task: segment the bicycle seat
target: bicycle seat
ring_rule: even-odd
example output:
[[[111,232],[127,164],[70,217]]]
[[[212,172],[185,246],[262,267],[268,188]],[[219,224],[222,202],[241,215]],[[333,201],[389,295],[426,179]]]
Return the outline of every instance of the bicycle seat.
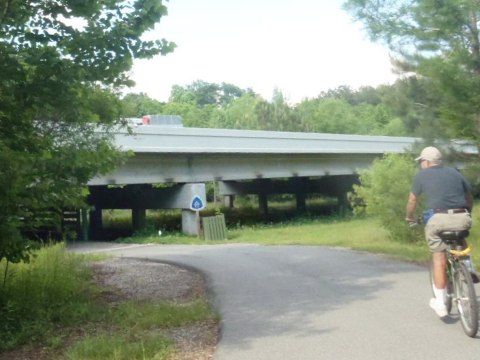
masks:
[[[450,230],[446,231],[439,232],[439,236],[444,240],[448,241],[448,240],[452,241],[459,240],[466,238],[469,234],[469,230]]]

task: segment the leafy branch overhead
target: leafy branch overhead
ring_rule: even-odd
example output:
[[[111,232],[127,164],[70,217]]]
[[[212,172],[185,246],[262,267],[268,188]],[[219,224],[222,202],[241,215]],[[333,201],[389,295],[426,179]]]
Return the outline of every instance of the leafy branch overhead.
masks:
[[[144,35],[167,14],[167,8],[161,0],[80,0],[63,0],[31,1],[7,0],[0,2],[0,145],[1,152],[0,161],[0,204],[0,259],[19,260],[24,256],[26,234],[37,228],[42,219],[53,219],[63,208],[84,206],[85,183],[96,174],[111,171],[122,158],[110,141],[108,134],[109,127],[120,122],[121,109],[117,94],[123,87],[133,85],[128,75],[134,60],[168,54],[176,45],[164,39],[146,40]],[[96,129],[100,124],[107,132],[100,134]]]
[[[39,66],[44,65],[76,75],[78,80],[87,81],[99,81],[105,84],[123,85],[128,83],[124,72],[129,70],[134,58],[148,58],[160,54],[164,55],[173,50],[175,45],[165,40],[145,41],[141,36],[147,31],[153,29],[155,24],[167,13],[166,7],[159,0],[117,1],[64,1],[6,1],[4,5],[1,27],[2,50],[9,51],[10,56],[20,55],[25,63]]]

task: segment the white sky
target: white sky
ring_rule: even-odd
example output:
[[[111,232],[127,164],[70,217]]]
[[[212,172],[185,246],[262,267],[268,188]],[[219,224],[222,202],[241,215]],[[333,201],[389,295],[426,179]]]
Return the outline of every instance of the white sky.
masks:
[[[271,100],[274,89],[279,89],[292,104],[304,99],[316,97],[320,92],[346,85],[354,89],[362,86],[392,83],[396,78],[392,72],[387,49],[368,40],[365,32],[361,30],[361,24],[353,23],[349,15],[341,9],[342,0],[173,0],[166,3],[169,14],[162,18],[152,35],[156,38],[164,38],[177,44],[175,51],[165,56],[158,56],[153,59],[136,61],[131,74],[137,85],[129,92],[143,92],[156,100],[167,101],[173,84],[184,86],[198,80],[214,83],[230,83],[245,89],[249,87],[267,100]]]

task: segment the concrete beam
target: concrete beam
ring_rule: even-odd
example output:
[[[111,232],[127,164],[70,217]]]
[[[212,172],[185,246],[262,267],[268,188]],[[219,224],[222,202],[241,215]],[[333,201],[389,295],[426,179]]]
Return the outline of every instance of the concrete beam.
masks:
[[[205,183],[197,183],[195,184],[181,184],[166,188],[156,188],[149,185],[139,185],[119,187],[95,186],[90,187],[90,195],[88,199],[89,203],[103,209],[189,209],[192,200],[194,196],[199,196],[204,202],[206,198]]]
[[[318,179],[298,178],[293,178],[286,180],[271,180],[266,187],[264,183],[257,181],[223,181],[219,182],[219,195],[226,196],[256,194],[266,193],[267,194],[306,194],[315,193],[332,196],[341,196],[346,192],[351,190],[353,184],[358,181],[358,175],[344,175],[340,176],[326,176]]]
[[[89,181],[89,185],[112,185],[166,183],[192,183],[212,181],[247,180],[267,178],[313,177],[356,174],[359,170],[368,169],[378,154],[346,154],[342,153],[322,154],[281,154],[263,153],[246,155],[241,153],[223,154],[207,154],[203,153],[193,154],[145,153],[137,153],[118,169],[109,174],[96,177]]]

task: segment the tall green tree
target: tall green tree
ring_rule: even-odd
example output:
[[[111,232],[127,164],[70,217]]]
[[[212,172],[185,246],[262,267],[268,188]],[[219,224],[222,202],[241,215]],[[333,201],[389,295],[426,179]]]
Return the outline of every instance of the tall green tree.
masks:
[[[412,73],[424,80],[429,92],[440,99],[438,106],[428,111],[442,121],[442,125],[449,131],[447,135],[480,140],[480,49],[479,26],[480,2],[469,0],[347,0],[344,7],[358,20],[364,23],[372,40],[386,43],[391,51],[398,69],[406,73]]]
[[[164,104],[157,100],[150,98],[147,94],[143,93],[135,94],[137,93],[129,93],[122,98],[122,116],[127,117],[133,117],[140,118],[145,115],[149,115],[160,114],[163,112],[163,108]]]
[[[308,100],[304,101],[297,106],[296,111],[300,116],[303,126],[308,132],[329,133],[345,134],[362,133],[357,126],[357,120],[354,115],[353,110],[353,106],[347,103],[345,100],[341,100],[335,97],[325,97],[325,98],[313,100]]]
[[[441,138],[448,138],[447,132],[445,128],[439,124],[439,120],[438,109],[442,100],[436,93],[431,91],[431,81],[427,79],[414,77],[406,77],[408,78],[398,80],[392,85],[381,87],[382,97],[382,104],[389,108],[394,116],[402,121],[405,129],[405,135],[420,137],[431,141]]]
[[[221,113],[221,109],[219,109],[215,106],[211,105],[201,107],[189,102],[168,102],[163,107],[163,114],[175,115],[179,115],[182,119],[183,126],[188,127],[208,128],[213,127]]]
[[[263,101],[260,97],[249,93],[247,93],[235,100],[225,107],[224,112],[225,114],[223,123],[217,125],[216,127],[220,127],[231,129],[260,130],[260,126],[255,109],[259,103]]]
[[[202,80],[198,80],[186,86],[174,85],[172,88],[169,100],[171,102],[184,103],[193,103],[199,107],[211,105],[222,107],[226,106],[246,93],[254,93],[251,89],[244,90],[235,85],[223,82],[222,84],[210,83]]]
[[[272,102],[268,102],[264,100],[257,102],[255,109],[255,114],[259,124],[259,129],[273,131],[300,131],[300,122],[296,113],[289,105],[285,97],[281,91],[275,88],[272,98]]]
[[[381,102],[380,93],[374,88],[370,86],[366,86],[362,87],[358,90],[353,90],[347,86],[339,86],[339,87],[325,91],[321,92],[318,98],[334,98],[343,100],[348,103],[352,105],[358,105],[362,103],[367,103],[373,105],[377,105]]]
[[[89,0],[35,0],[31,1],[7,0],[0,2],[0,215],[0,260],[19,261],[28,257],[27,230],[34,230],[47,219],[55,218],[63,208],[81,206],[85,195],[85,184],[96,174],[109,171],[119,162],[119,153],[110,142],[108,131],[120,118],[118,98],[111,90],[132,84],[127,74],[135,58],[147,58],[172,51],[175,45],[164,40],[144,41],[142,35],[153,27],[167,11],[161,0],[107,0],[103,1]]]

